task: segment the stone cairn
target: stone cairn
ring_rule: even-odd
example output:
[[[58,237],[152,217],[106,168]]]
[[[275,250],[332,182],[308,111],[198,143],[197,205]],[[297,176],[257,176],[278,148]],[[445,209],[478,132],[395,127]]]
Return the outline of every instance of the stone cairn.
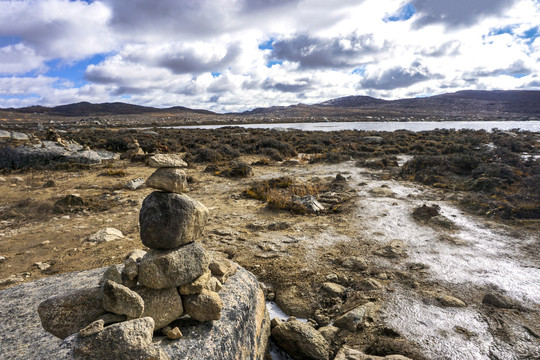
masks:
[[[203,322],[220,319],[223,304],[218,294],[228,277],[236,272],[236,264],[224,258],[211,257],[198,242],[208,218],[208,209],[201,203],[182,193],[187,189],[186,173],[179,168],[186,166],[182,159],[173,155],[154,155],[148,165],[159,168],[147,179],[147,186],[160,190],[152,192],[143,202],[139,218],[141,240],[151,251],[135,250],[128,255],[123,265],[110,267],[105,272],[98,287],[81,290],[47,299],[38,306],[38,312],[44,329],[62,339],[69,337],[73,359],[168,359],[167,355],[157,346],[152,343],[153,332],[159,331],[170,339],[180,339],[182,335],[178,327],[168,326],[174,321],[187,314],[192,319]]]

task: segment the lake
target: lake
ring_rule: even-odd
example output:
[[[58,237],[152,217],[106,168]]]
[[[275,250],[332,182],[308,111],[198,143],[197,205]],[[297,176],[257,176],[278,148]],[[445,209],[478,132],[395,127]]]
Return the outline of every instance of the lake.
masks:
[[[403,129],[415,132],[439,129],[464,129],[483,130],[490,131],[495,128],[502,130],[521,129],[536,132],[540,132],[540,121],[479,121],[475,122],[455,121],[448,121],[444,122],[327,122],[305,123],[286,123],[254,124],[218,125],[173,126],[176,129],[194,128],[203,129],[215,129],[227,126],[233,126],[243,128],[278,129],[294,129],[308,131],[329,131],[352,130],[383,131],[394,131]]]

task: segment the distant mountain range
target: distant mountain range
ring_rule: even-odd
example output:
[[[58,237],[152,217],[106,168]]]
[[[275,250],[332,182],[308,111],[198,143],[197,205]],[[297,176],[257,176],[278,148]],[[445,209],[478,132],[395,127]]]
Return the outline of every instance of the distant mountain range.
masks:
[[[461,91],[457,92],[427,97],[394,100],[388,101],[366,96],[350,96],[329,100],[318,104],[310,105],[301,104],[283,107],[258,108],[242,114],[261,115],[290,116],[371,116],[378,117],[382,116],[399,117],[447,117],[451,118],[506,117],[540,117],[540,91]]]
[[[374,118],[383,119],[387,117],[422,119],[435,117],[451,119],[476,120],[492,118],[540,118],[540,91],[500,91],[463,91],[427,97],[403,99],[387,101],[367,96],[350,96],[333,99],[318,104],[308,105],[302,104],[287,106],[278,106],[263,108],[259,108],[241,113],[227,114],[245,117],[302,117],[341,117]],[[220,115],[210,111],[186,108],[180,106],[162,109],[115,102],[115,103],[92,104],[87,102],[51,107],[34,106],[15,109],[2,109],[6,111],[30,114],[41,114],[71,117],[79,117],[159,113],[168,114],[187,114]]]
[[[89,116],[124,115],[129,115],[151,113],[168,113],[172,114],[187,113],[207,114],[214,115],[215,113],[205,110],[194,109],[178,106],[162,109],[158,108],[141,106],[118,102],[110,103],[93,104],[88,102],[77,103],[53,107],[33,106],[13,109],[13,108],[1,110],[23,113],[33,113],[51,115],[72,117]]]

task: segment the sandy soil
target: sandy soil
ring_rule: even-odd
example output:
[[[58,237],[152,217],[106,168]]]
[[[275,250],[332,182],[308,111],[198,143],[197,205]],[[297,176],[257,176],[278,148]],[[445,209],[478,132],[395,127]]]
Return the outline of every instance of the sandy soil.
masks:
[[[344,343],[375,354],[400,353],[417,358],[480,359],[529,358],[540,357],[540,289],[540,263],[537,256],[540,231],[533,226],[520,227],[475,217],[460,210],[453,203],[461,194],[399,181],[389,173],[355,167],[352,162],[337,165],[255,166],[253,176],[246,179],[228,179],[205,173],[203,165],[187,169],[187,173],[195,179],[188,195],[206,204],[212,216],[201,241],[207,249],[220,251],[258,276],[271,299],[293,293],[301,308],[321,324],[367,301],[375,301],[380,308],[380,316],[357,333],[341,331],[334,344],[335,350]],[[8,175],[0,187],[4,216],[0,223],[0,256],[7,257],[0,265],[0,279],[13,278],[30,281],[55,274],[88,269],[119,263],[130,250],[143,247],[138,236],[138,212],[142,201],[152,189],[126,190],[121,186],[130,179],[149,176],[155,170],[140,164],[116,162],[112,169],[122,169],[128,174],[122,178],[99,175],[109,170],[103,166],[78,172],[45,171]],[[288,212],[269,210],[261,201],[245,198],[241,194],[253,180],[287,175],[300,180],[332,181],[339,172],[347,178],[347,189],[355,198],[346,211],[327,215],[294,215]],[[55,214],[50,210],[56,200],[73,193],[99,202],[103,207],[72,214]],[[442,222],[417,222],[411,215],[414,208],[423,204],[441,205]],[[517,307],[509,310],[494,309],[481,304],[483,295],[493,291],[504,294],[516,302]],[[122,231],[126,238],[109,243],[94,244],[85,240],[103,227],[114,227]],[[330,298],[320,285],[329,279],[340,283],[348,289],[342,299]],[[435,299],[443,295],[453,296],[466,302],[466,307],[444,307]],[[362,258],[367,266],[358,270],[344,264],[351,258]],[[366,280],[376,280],[376,289],[365,289]],[[37,262],[51,264],[47,270],[39,270]],[[46,188],[42,187],[49,180],[54,180],[57,186]],[[257,158],[243,158],[249,164]]]

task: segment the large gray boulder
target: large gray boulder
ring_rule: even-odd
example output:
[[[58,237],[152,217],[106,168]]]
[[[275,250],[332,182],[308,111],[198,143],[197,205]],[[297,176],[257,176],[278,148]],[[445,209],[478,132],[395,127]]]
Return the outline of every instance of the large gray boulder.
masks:
[[[140,284],[146,287],[154,289],[162,289],[180,286],[191,282],[201,276],[208,268],[209,262],[209,258],[205,250],[200,244],[194,242],[172,250],[162,251],[151,250],[143,257],[139,266],[139,272],[138,279]]]
[[[172,249],[184,244],[192,242],[201,236],[203,230],[209,216],[208,209],[201,203],[183,194],[176,194],[156,191],[147,196],[142,205],[139,217],[140,227],[140,236],[143,244],[152,249]]]
[[[104,328],[100,331],[93,331],[88,334],[77,334],[71,343],[73,359],[80,360],[92,360],[96,359],[105,360],[132,360],[136,359],[145,360],[149,359],[164,360],[170,358],[163,353],[161,349],[152,344],[154,325],[153,319],[149,317],[148,317],[117,323]]]
[[[182,339],[175,341],[163,339],[159,346],[173,359],[212,359],[229,360],[244,359],[263,360],[268,340],[270,323],[266,310],[264,296],[255,277],[243,268],[239,268],[236,274],[232,276],[219,293],[224,305],[220,320],[204,323],[185,323],[181,320],[173,322],[173,327],[178,325],[184,335]],[[71,359],[67,345],[43,329],[37,313],[37,305],[44,300],[58,293],[75,290],[81,287],[96,286],[106,268],[59,275],[24,284],[0,291],[0,346],[3,359],[37,359],[64,360]]]
[[[49,298],[39,304],[37,309],[43,328],[52,334],[63,339],[85,327],[97,319],[105,313],[103,306],[101,287],[93,287],[76,290],[67,294],[59,295]],[[62,288],[59,292],[64,291]]]
[[[325,338],[319,332],[309,325],[296,320],[292,320],[287,322],[279,324],[272,329],[272,338],[276,343],[280,347],[295,359],[300,360],[329,360],[329,345]]]
[[[187,178],[186,173],[182,170],[174,168],[158,168],[146,181],[146,185],[149,187],[164,191],[177,193],[181,193],[186,191],[188,187],[187,182]]]
[[[182,300],[177,288],[171,288],[158,290],[142,287],[138,287],[133,290],[144,300],[144,311],[142,315],[144,317],[152,317],[155,323],[154,331],[160,329],[182,316],[184,312]]]

